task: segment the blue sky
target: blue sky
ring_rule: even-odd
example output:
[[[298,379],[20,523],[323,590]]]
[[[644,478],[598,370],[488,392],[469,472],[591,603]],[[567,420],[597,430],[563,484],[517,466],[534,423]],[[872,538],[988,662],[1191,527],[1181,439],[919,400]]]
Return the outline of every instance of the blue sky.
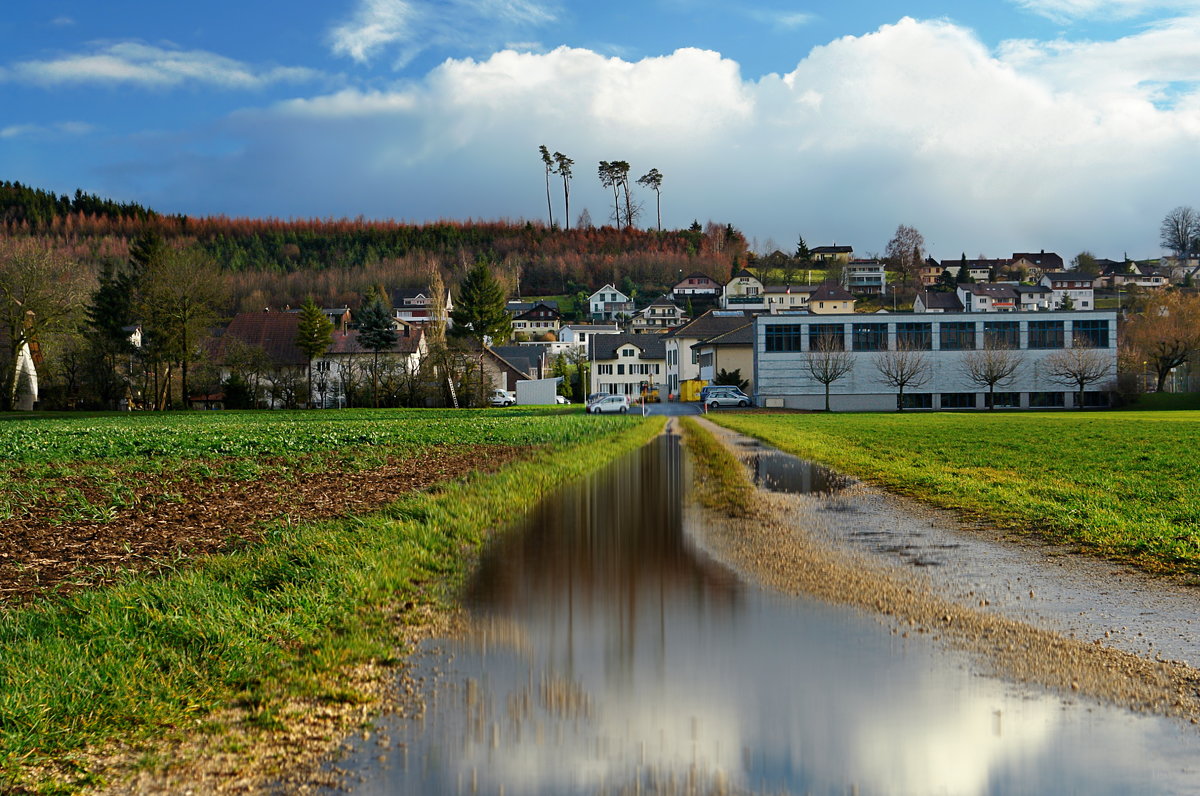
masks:
[[[1200,0],[991,0],[987,2],[718,2],[711,0],[575,3],[547,0],[376,0],[167,3],[9,0],[0,27],[0,177],[61,192],[82,189],[170,212],[284,217],[546,218],[538,144],[575,158],[571,221],[585,206],[598,224],[611,212],[594,172],[598,160],[627,159],[636,177],[653,167],[663,172],[663,222],[671,227],[711,219],[736,224],[764,250],[774,244],[789,250],[802,233],[810,244],[850,243],[860,255],[882,250],[898,223],[920,228],[936,258],[1044,249],[1070,256],[1085,248],[1105,257],[1158,255],[1158,222],[1177,204],[1200,204],[1200,45]],[[653,222],[653,196],[642,195],[644,225]]]

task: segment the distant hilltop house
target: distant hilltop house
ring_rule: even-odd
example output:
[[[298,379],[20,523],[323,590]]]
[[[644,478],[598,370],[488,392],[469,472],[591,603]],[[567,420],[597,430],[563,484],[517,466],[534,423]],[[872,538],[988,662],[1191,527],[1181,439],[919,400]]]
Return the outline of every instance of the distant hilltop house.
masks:
[[[631,298],[610,284],[606,284],[589,297],[589,311],[592,321],[613,321],[622,316],[632,316],[635,308]]]
[[[810,250],[810,255],[815,262],[832,263],[836,262],[847,263],[851,260],[853,253],[853,247],[842,245],[832,245],[828,246],[819,246]]]
[[[691,297],[704,297],[717,298],[722,292],[722,285],[705,274],[698,272],[693,272],[674,285],[671,295],[677,300],[685,300]]]
[[[686,316],[682,309],[666,297],[660,297],[645,308],[635,313],[631,325],[633,332],[640,332],[661,333],[678,326],[686,321]]]
[[[1139,288],[1152,290],[1166,287],[1172,280],[1172,272],[1170,267],[1159,267],[1131,262],[1097,261],[1101,269],[1100,274],[1096,279],[1097,286],[1114,288],[1135,286]],[[1178,281],[1183,281],[1186,275]]]
[[[1056,309],[1069,307],[1073,309],[1087,310],[1094,308],[1094,300],[1093,277],[1073,271],[1065,272],[1045,272],[1040,279],[1040,284],[1050,289],[1053,293],[1051,301],[1051,308]]]
[[[882,294],[886,289],[887,281],[885,264],[877,259],[851,259],[845,265],[843,272],[843,286],[852,293],[869,294]]]
[[[427,286],[422,288],[401,288],[390,291],[393,310],[393,317],[406,323],[428,323],[436,320],[445,322],[448,326],[452,324],[450,317],[454,307],[450,289],[445,289],[441,297],[434,297],[432,289]]]

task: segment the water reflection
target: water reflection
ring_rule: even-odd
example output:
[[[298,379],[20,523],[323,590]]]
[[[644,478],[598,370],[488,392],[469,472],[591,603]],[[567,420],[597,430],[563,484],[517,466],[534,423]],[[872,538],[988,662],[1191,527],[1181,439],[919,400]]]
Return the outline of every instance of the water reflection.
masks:
[[[758,792],[765,793],[1108,793],[1189,792],[1200,755],[1196,738],[1171,723],[1029,693],[972,674],[963,661],[922,641],[899,639],[868,617],[836,607],[776,597],[745,584],[693,546],[685,529],[699,517],[683,507],[681,491],[690,480],[677,439],[667,436],[540,507],[524,533],[511,535],[491,549],[467,594],[481,632],[426,656],[421,668],[431,699],[422,723],[393,719],[384,729],[403,744],[384,753],[371,742],[361,743],[343,765],[363,776],[358,793],[473,793],[538,794]]]
[[[810,494],[831,495],[849,486],[854,481],[847,476],[817,464],[777,450],[764,449],[750,457],[754,480],[757,486],[771,491],[796,494]]]

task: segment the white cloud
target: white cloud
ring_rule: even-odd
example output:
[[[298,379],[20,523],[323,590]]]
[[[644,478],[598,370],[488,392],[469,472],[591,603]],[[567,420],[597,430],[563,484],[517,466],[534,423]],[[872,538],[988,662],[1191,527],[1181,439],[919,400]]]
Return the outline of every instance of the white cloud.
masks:
[[[1196,0],[1015,0],[1018,5],[1055,21],[1066,22],[1083,19],[1128,19],[1154,12],[1169,11],[1193,11],[1200,8],[1200,3]]]
[[[779,30],[792,30],[813,23],[815,15],[804,12],[794,12],[760,9],[752,9],[747,12],[748,16],[756,21],[769,25]]]
[[[60,16],[53,19],[50,24],[54,26],[65,27],[73,26],[77,23],[73,18],[65,16]]]
[[[543,54],[503,51],[484,59],[449,59],[419,81],[373,92],[347,90],[237,114],[225,134],[240,142],[236,155],[146,165],[147,174],[175,173],[165,195],[174,207],[190,192],[216,204],[196,210],[282,215],[376,215],[420,220],[444,217],[543,217],[545,193],[536,148],[542,143],[577,160],[571,215],[586,207],[602,223],[610,200],[594,177],[597,160],[626,159],[638,175],[655,166],[663,173],[663,222],[684,227],[694,218],[729,221],[752,235],[791,242],[799,231],[812,244],[847,241],[860,253],[881,250],[900,222],[919,227],[937,257],[1054,249],[1068,258],[1084,247],[1104,256],[1155,254],[1160,217],[1175,205],[1200,203],[1192,177],[1200,167],[1200,95],[1187,82],[1200,76],[1184,24],[1162,26],[1111,43],[1012,43],[993,53],[969,31],[947,22],[904,20],[864,36],[846,37],[814,49],[789,73],[748,81],[735,62],[709,51],[687,49],[637,62],[564,47]]]
[[[0,139],[8,139],[52,135],[80,136],[89,134],[95,129],[92,125],[82,122],[71,121],[58,123],[53,125],[21,124],[7,126],[0,129]]]
[[[9,71],[8,78],[46,86],[74,84],[131,84],[156,88],[172,87],[187,83],[206,84],[229,89],[257,89],[273,83],[308,81],[319,74],[306,68],[284,67],[259,68],[209,52],[159,47],[136,42],[119,42],[101,46],[88,53],[65,56],[57,59],[27,61],[15,64]]]
[[[473,49],[494,46],[511,38],[511,34],[543,26],[556,20],[558,14],[553,6],[533,0],[416,0],[359,0],[359,5],[350,20],[335,27],[330,34],[331,47],[335,54],[349,57],[360,63],[366,63],[385,50],[397,50],[397,65],[407,64],[424,49],[435,46],[449,46]]]

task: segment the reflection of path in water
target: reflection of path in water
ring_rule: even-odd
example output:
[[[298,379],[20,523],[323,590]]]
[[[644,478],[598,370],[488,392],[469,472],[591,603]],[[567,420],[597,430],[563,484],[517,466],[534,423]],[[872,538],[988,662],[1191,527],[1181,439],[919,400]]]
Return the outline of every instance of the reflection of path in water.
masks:
[[[700,519],[679,500],[688,478],[676,438],[667,436],[540,507],[524,533],[508,535],[490,550],[468,594],[480,631],[464,641],[447,643],[421,665],[432,697],[421,726],[394,718],[385,731],[404,744],[377,762],[381,748],[362,742],[344,765],[364,776],[361,793],[500,793],[690,792],[728,786],[736,791],[841,793],[856,785],[859,793],[1171,792],[1191,782],[1180,770],[1200,760],[1200,744],[1170,723],[1028,693],[970,674],[962,658],[939,651],[923,641],[892,637],[871,619],[840,608],[776,597],[744,584],[689,545],[685,524]]]

